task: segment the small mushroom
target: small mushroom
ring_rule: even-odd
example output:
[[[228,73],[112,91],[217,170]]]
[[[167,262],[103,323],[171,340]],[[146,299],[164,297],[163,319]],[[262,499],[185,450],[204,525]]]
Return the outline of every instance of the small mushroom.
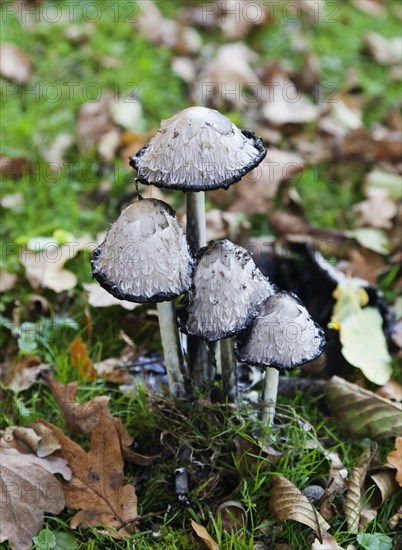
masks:
[[[240,130],[226,117],[215,110],[204,107],[190,107],[179,112],[167,120],[162,121],[161,126],[156,136],[131,159],[131,165],[137,169],[139,182],[169,189],[179,189],[183,191],[207,191],[222,188],[226,189],[259,164],[267,154],[261,138],[255,136],[253,132]]]
[[[325,343],[323,330],[313,321],[304,305],[293,293],[282,291],[266,299],[257,307],[258,313],[247,331],[238,337],[235,353],[238,360],[245,363],[267,369],[265,376],[264,400],[267,404],[263,418],[272,424],[275,410],[279,373],[280,370],[289,370],[315,359],[322,353]]]
[[[251,322],[256,313],[256,306],[266,298],[274,294],[276,287],[265,278],[256,266],[249,251],[226,240],[212,241],[208,246],[200,250],[198,261],[194,270],[193,281],[188,297],[188,304],[180,313],[181,327],[184,332],[200,337],[208,342],[212,342],[235,335],[246,328]]]
[[[185,386],[180,344],[176,324],[174,305],[171,301],[190,287],[193,261],[184,232],[171,207],[164,202],[154,199],[140,199],[124,209],[107,234],[102,244],[95,250],[92,261],[93,275],[108,292],[119,299],[141,303],[146,302],[157,302],[160,329],[170,390],[173,396],[185,396]]]
[[[93,275],[108,292],[119,299],[140,303],[147,302],[159,302],[174,299],[189,288],[193,263],[184,232],[171,207],[164,202],[154,199],[140,199],[124,209],[107,234],[102,244],[95,250],[92,262]]]

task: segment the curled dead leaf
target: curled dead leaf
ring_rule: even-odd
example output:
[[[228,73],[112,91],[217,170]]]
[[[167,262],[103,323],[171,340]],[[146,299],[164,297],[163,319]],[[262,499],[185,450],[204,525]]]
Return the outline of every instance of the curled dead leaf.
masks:
[[[197,536],[201,538],[201,539],[209,549],[210,550],[220,550],[219,546],[216,542],[209,534],[206,528],[203,526],[197,523],[193,520],[191,520],[191,524],[194,531],[196,532]]]
[[[324,534],[328,530],[330,526],[316,510],[310,502],[292,482],[282,476],[274,476],[273,481],[273,486],[271,498],[271,509],[278,521],[285,521],[291,519],[308,526],[314,530],[320,542],[322,543]]]
[[[369,437],[375,440],[400,436],[402,432],[402,405],[384,398],[355,384],[354,384],[335,376],[326,384],[326,392],[329,408],[338,422],[340,427],[351,434],[360,437]]]
[[[21,427],[13,427],[11,432],[15,438],[21,441],[33,452],[40,458],[46,457],[52,454],[61,447],[52,430],[39,423],[30,423]]]
[[[10,365],[5,384],[6,387],[15,393],[18,393],[27,389],[33,385],[38,379],[41,374],[50,371],[52,367],[50,365],[42,363],[39,357],[31,355],[25,355],[18,359],[16,363]]]
[[[395,478],[398,484],[402,487],[402,437],[397,437],[395,443],[396,449],[388,454],[387,459],[389,464],[396,468],[397,472]]]

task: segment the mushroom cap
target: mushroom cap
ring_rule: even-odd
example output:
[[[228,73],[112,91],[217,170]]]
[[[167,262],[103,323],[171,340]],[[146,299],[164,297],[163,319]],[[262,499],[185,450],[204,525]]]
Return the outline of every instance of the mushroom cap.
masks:
[[[138,180],[145,184],[151,184],[159,187],[189,191],[206,191],[221,188],[226,189],[259,164],[266,155],[266,149],[261,138],[257,137],[250,131],[241,131],[226,117],[215,110],[204,107],[190,107],[179,112],[163,122],[155,137],[134,156],[130,160],[130,164],[138,171]]]
[[[107,234],[103,242],[95,251],[91,262],[93,275],[103,287],[116,298],[140,303],[145,302],[158,302],[174,299],[190,287],[193,262],[184,232],[171,207],[162,201],[154,199],[140,199],[124,209]]]
[[[237,338],[235,354],[238,360],[258,367],[274,367],[280,370],[290,370],[298,366],[315,359],[321,354],[325,345],[324,332],[313,320],[303,304],[295,294],[285,291],[281,291],[261,303],[258,307],[258,314],[246,332]]]
[[[199,337],[210,342],[231,336],[245,329],[251,322],[258,304],[276,291],[276,287],[265,278],[256,266],[248,251],[228,240],[213,241],[206,247],[200,250],[198,262],[194,270],[192,286],[189,292],[186,306],[179,311],[179,321],[183,332]]]

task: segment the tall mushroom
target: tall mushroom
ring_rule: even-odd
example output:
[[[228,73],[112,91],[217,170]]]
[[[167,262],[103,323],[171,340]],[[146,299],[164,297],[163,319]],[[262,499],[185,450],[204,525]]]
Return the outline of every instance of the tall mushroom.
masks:
[[[155,137],[134,156],[130,160],[130,165],[137,170],[139,182],[149,185],[153,185],[167,189],[178,189],[187,192],[187,237],[191,249],[195,254],[205,243],[205,199],[204,192],[221,188],[226,189],[259,164],[267,153],[261,138],[250,131],[241,131],[229,119],[212,109],[197,106],[188,108],[163,121]],[[201,362],[205,369],[205,352],[197,339],[189,336],[188,357],[191,372]]]
[[[279,375],[280,370],[291,370],[318,357],[324,349],[325,343],[323,330],[313,321],[304,305],[293,293],[282,291],[264,300],[257,308],[257,315],[247,330],[237,338],[237,343],[235,353],[239,361],[266,369],[263,399],[265,403],[263,419],[267,424],[272,425],[274,419]]]
[[[276,292],[276,287],[265,278],[255,264],[249,252],[243,248],[225,239],[226,240],[213,241],[199,251],[197,264],[194,270],[192,284],[187,296],[187,304],[179,310],[179,318],[182,330],[188,334],[201,338],[209,343],[228,338],[244,330],[251,322],[256,313],[256,306],[265,299]],[[236,366],[235,362],[228,359],[222,362],[222,375],[225,394],[233,401],[235,397]],[[226,340],[223,346],[229,349],[230,343]]]
[[[117,220],[112,226],[101,245],[94,252],[92,262],[93,275],[106,290],[117,298],[139,303],[150,302],[157,302],[160,329],[170,390],[173,396],[185,396],[185,379],[181,356],[181,352],[172,300],[188,289],[191,283],[193,261],[184,232],[171,207],[164,202],[154,199],[140,199],[124,209]]]

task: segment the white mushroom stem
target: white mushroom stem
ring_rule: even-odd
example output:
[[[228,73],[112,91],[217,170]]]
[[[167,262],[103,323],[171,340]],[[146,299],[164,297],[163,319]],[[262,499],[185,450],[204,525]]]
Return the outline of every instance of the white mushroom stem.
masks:
[[[187,232],[187,238],[190,248],[195,255],[200,248],[206,244],[206,232],[205,209],[205,194],[202,190],[198,192],[187,192],[186,194]]]
[[[186,393],[184,370],[180,342],[177,327],[174,303],[171,301],[157,303],[157,307],[160,331],[162,343],[170,393],[174,397],[184,397]]]
[[[262,420],[265,425],[272,426],[274,422],[275,411],[275,407],[277,399],[278,386],[279,380],[279,371],[274,368],[267,368],[265,372],[265,376],[263,394],[263,402],[264,402],[262,414]]]
[[[238,398],[237,369],[237,362],[234,353],[233,338],[227,338],[220,341],[220,352],[222,376],[222,384],[223,392],[229,403],[236,403]]]
[[[186,192],[186,219],[187,231],[186,229],[187,238],[190,248],[194,255],[197,254],[198,250],[206,244],[205,200],[205,194],[202,190],[198,192]],[[196,386],[201,387],[211,379],[211,369],[209,363],[209,355],[208,348],[205,342],[197,337],[189,335],[187,341],[187,353],[189,373]]]

